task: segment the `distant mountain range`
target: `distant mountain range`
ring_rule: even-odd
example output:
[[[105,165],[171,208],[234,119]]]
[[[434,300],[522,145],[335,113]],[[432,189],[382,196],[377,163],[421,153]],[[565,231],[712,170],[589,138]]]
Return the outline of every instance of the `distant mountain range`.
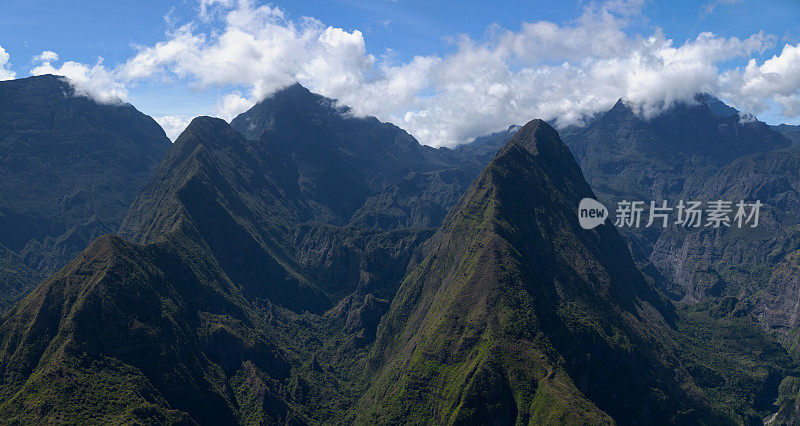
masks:
[[[714,98],[700,95],[694,104],[680,104],[651,120],[640,118],[622,101],[607,113],[600,115],[583,127],[566,129],[564,138],[575,154],[588,180],[603,201],[613,208],[620,200],[669,201],[673,207],[678,200],[714,201],[760,200],[763,204],[759,229],[712,228],[688,229],[677,227],[639,229],[623,228],[643,265],[651,261],[658,271],[654,278],[666,293],[675,299],[692,303],[731,296],[759,316],[767,328],[788,334],[798,326],[795,302],[800,295],[795,288],[792,272],[800,245],[800,235],[797,230],[800,223],[800,153],[795,126],[768,126],[762,122],[746,117]]]
[[[0,117],[4,117],[4,83],[28,99],[31,118],[54,105],[68,105],[54,114],[70,131],[59,137],[50,126],[39,143],[80,152],[65,168],[61,180],[79,182],[69,190],[51,186],[47,196],[60,201],[72,192],[87,192],[79,211],[107,222],[80,235],[118,234],[73,240],[69,263],[47,263],[48,277],[30,292],[25,285],[37,279],[24,254],[46,238],[32,232],[24,247],[3,241],[7,302],[21,299],[0,320],[0,417],[12,423],[134,423],[237,424],[398,423],[755,424],[770,416],[788,423],[796,421],[800,376],[790,339],[764,332],[784,317],[767,315],[796,297],[793,196],[795,129],[739,119],[738,113],[707,95],[651,120],[640,119],[622,102],[584,127],[558,131],[539,119],[449,150],[426,147],[394,125],[352,115],[349,110],[296,84],[277,92],[230,122],[198,116],[170,147],[156,124],[129,106],[102,106],[75,94],[54,76],[0,83]],[[576,209],[581,198],[595,196],[609,205],[621,197],[762,196],[769,205],[764,232],[742,242],[733,235],[627,232],[606,224],[588,232],[579,226]],[[0,142],[22,143],[33,124],[23,124],[0,134]],[[30,195],[28,216],[60,204]],[[40,227],[67,219],[60,211],[30,220]],[[51,153],[41,146],[13,162],[23,164]],[[52,244],[38,253],[53,259],[68,252]],[[681,267],[661,261],[687,252]],[[40,173],[62,170],[41,159]],[[697,278],[714,275],[723,285]],[[100,152],[110,166],[98,168]],[[14,176],[20,183],[34,174]]]

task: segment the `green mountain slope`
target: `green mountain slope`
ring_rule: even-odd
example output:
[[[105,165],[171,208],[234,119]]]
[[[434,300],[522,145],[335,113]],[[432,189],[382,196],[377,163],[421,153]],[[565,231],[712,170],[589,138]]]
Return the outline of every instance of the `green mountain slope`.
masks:
[[[234,423],[245,413],[238,409],[250,389],[237,387],[232,375],[247,376],[261,388],[262,405],[245,414],[260,415],[268,409],[275,420],[286,415],[285,404],[268,382],[264,383],[259,377],[281,378],[289,372],[286,361],[264,335],[262,321],[249,310],[240,293],[213,263],[179,255],[169,243],[137,246],[114,237],[104,237],[97,240],[70,265],[46,281],[12,310],[0,326],[2,336],[0,416],[10,421],[29,422],[127,422],[188,423],[192,421],[209,424]]]
[[[608,225],[586,232],[579,227],[575,210],[580,198],[593,196],[570,153],[551,127],[537,119],[521,129],[475,181],[427,247],[427,257],[405,280],[381,325],[371,359],[377,378],[356,410],[357,420],[368,423],[431,421],[435,423],[490,422],[501,419],[532,422],[606,423],[612,418],[624,423],[650,423],[655,418],[679,422],[715,418],[675,356],[676,345],[668,336],[675,313],[646,282],[635,267],[622,238]]]
[[[1,416],[26,421],[103,418],[110,422],[189,421],[209,424],[234,423],[255,416],[280,421],[289,411],[277,381],[288,377],[289,365],[268,336],[263,318],[252,303],[269,290],[271,299],[306,290],[307,282],[270,255],[274,247],[258,239],[269,235],[248,233],[232,213],[251,214],[231,191],[239,184],[249,185],[250,201],[261,195],[259,207],[266,209],[269,198],[257,190],[268,179],[243,166],[248,160],[242,137],[221,120],[203,118],[195,120],[177,142],[154,179],[168,178],[164,190],[150,188],[162,202],[155,211],[160,218],[147,217],[153,228],[143,229],[137,238],[150,244],[138,245],[113,237],[102,237],[61,272],[47,280],[3,318],[0,334],[3,339]],[[306,299],[311,307],[325,296],[310,287]],[[245,162],[231,169],[233,159]]]

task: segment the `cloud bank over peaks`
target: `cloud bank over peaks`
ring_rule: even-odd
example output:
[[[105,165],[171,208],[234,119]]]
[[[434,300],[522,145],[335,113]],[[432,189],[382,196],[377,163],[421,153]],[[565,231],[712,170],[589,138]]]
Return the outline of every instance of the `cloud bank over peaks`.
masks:
[[[786,45],[780,54],[760,64],[751,57],[775,46],[776,37],[761,32],[742,39],[705,32],[680,44],[655,27],[650,34],[630,34],[630,22],[640,16],[643,0],[588,2],[579,18],[562,25],[544,21],[523,23],[517,31],[491,26],[480,40],[456,35],[450,54],[419,56],[400,63],[389,53],[377,57],[369,53],[363,33],[329,26],[314,18],[290,19],[280,8],[244,0],[199,0],[197,19],[169,30],[164,40],[150,46],[141,46],[133,57],[113,68],[106,68],[101,60],[92,66],[67,61],[57,68],[51,64],[58,58],[42,53],[34,73],[49,72],[68,76],[81,91],[102,101],[127,96],[127,86],[144,79],[162,79],[184,82],[197,91],[223,88],[224,92],[208,112],[229,120],[278,89],[297,81],[311,90],[350,106],[356,115],[372,115],[405,128],[424,144],[449,147],[536,117],[568,125],[611,107],[623,97],[643,115],[652,116],[677,101],[691,101],[698,91],[718,95],[742,111],[757,114],[779,104],[785,117],[800,117],[800,45]],[[750,60],[745,67],[723,70],[719,67],[733,60]],[[159,119],[177,128],[183,119],[172,116]]]

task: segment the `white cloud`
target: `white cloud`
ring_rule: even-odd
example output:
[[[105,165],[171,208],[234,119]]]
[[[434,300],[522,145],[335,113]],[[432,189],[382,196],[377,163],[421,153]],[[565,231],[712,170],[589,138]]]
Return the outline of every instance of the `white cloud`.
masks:
[[[215,115],[228,121],[230,121],[238,115],[252,107],[255,104],[254,100],[245,98],[238,92],[234,92],[223,96],[218,102],[215,112]]]
[[[33,62],[37,63],[50,62],[58,61],[59,57],[56,52],[46,50],[37,55],[33,57]]]
[[[143,49],[118,70],[121,79],[132,80],[159,74],[170,74],[191,79],[200,87],[234,85],[249,85],[252,97],[259,98],[298,79],[309,81],[324,81],[331,87],[349,87],[363,81],[364,75],[372,71],[375,59],[366,54],[364,39],[359,31],[347,32],[338,28],[326,27],[319,21],[308,18],[298,23],[286,19],[281,10],[267,6],[254,6],[244,0],[223,15],[224,30],[216,34],[196,33],[194,24],[186,24],[170,34],[168,40]]]
[[[124,84],[118,81],[114,72],[103,66],[101,58],[92,66],[72,61],[66,61],[59,67],[53,67],[50,59],[56,60],[59,56],[53,52],[46,51],[36,57],[42,62],[30,71],[32,75],[52,74],[67,77],[75,88],[77,94],[84,95],[103,103],[121,103],[127,99],[128,92]]]
[[[206,20],[211,19],[213,14],[221,9],[228,8],[232,7],[235,3],[235,0],[199,0],[199,6],[198,8],[201,19]]]
[[[799,46],[786,45],[781,54],[759,65],[753,60],[744,68],[722,71],[719,67],[738,57],[746,59],[775,45],[775,37],[759,33],[742,40],[705,33],[679,44],[656,29],[649,35],[628,34],[628,23],[639,16],[644,0],[617,0],[587,3],[582,16],[564,26],[545,21],[525,23],[518,32],[492,26],[481,41],[462,36],[455,39],[454,51],[444,56],[419,56],[399,64],[390,53],[379,58],[368,54],[363,33],[327,26],[312,17],[292,21],[277,7],[255,4],[249,0],[200,0],[198,21],[185,24],[170,31],[164,41],[140,48],[136,55],[113,69],[67,62],[55,71],[71,78],[84,92],[101,99],[124,98],[126,86],[147,78],[177,78],[197,90],[222,89],[228,92],[220,97],[213,113],[228,120],[277,89],[297,81],[316,92],[352,106],[356,114],[370,114],[403,127],[427,145],[451,145],[534,118],[556,119],[563,124],[578,122],[586,116],[610,107],[623,96],[643,114],[652,115],[679,100],[691,101],[696,92],[705,91],[721,95],[749,113],[763,111],[769,102],[778,103],[788,117],[800,116]],[[48,61],[34,71],[55,70]]]
[[[10,60],[10,56],[2,46],[0,46],[0,81],[14,79],[16,74],[15,72],[10,69],[10,65],[9,60]]]
[[[722,78],[724,82],[725,91],[722,96],[730,98],[735,104],[750,112],[757,113],[763,112],[769,107],[768,100],[775,100],[783,109],[782,113],[786,117],[800,117],[800,61],[800,44],[794,46],[786,44],[780,53],[758,65],[756,59],[751,59],[743,70],[735,70],[724,73]]]
[[[174,142],[177,138],[185,129],[194,117],[186,116],[165,115],[167,116],[159,116],[153,117],[164,130],[168,137]]]

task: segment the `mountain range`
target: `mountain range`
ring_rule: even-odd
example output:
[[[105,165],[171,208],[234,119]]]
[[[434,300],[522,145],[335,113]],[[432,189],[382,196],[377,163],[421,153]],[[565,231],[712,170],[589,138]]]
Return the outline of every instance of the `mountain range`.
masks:
[[[800,207],[800,177],[797,173],[800,159],[794,126],[769,127],[764,123],[742,115],[713,97],[702,95],[690,104],[681,104],[653,119],[640,118],[625,102],[620,101],[608,112],[600,115],[583,127],[565,129],[565,137],[593,188],[607,205],[615,207],[620,200],[669,201],[673,207],[678,200],[762,201],[758,229],[657,227],[622,228],[641,264],[654,266],[653,280],[674,299],[690,303],[734,297],[747,310],[758,315],[765,328],[788,338],[798,325],[793,300],[797,299],[792,277],[799,248],[797,229],[800,219],[796,213]]]
[[[647,121],[623,102],[579,128],[556,129],[538,119],[451,149],[425,147],[400,128],[353,112],[296,84],[274,93],[229,123],[212,117],[197,117],[170,146],[156,124],[127,105],[98,105],[53,76],[8,82],[37,111],[47,111],[51,103],[74,105],[56,114],[76,129],[115,129],[115,147],[103,148],[114,169],[78,169],[106,182],[80,210],[100,218],[114,192],[121,208],[86,235],[117,234],[76,240],[69,264],[48,263],[54,271],[35,288],[4,286],[26,295],[0,318],[0,417],[12,423],[122,423],[253,424],[382,423],[759,424],[767,417],[790,423],[798,419],[800,376],[788,334],[772,332],[781,317],[767,315],[795,296],[792,195],[793,130],[743,120],[736,111],[707,95]],[[694,234],[631,232],[607,224],[590,231],[580,228],[576,208],[581,198],[597,198],[609,205],[620,197],[653,196],[760,196],[768,206],[763,233],[744,241],[723,235],[708,242],[705,229]],[[4,270],[30,283],[37,276],[21,274],[14,265],[27,265],[24,248],[1,241],[9,253]],[[102,145],[92,134],[66,144],[79,151]],[[28,125],[18,125],[0,139],[24,143]],[[660,260],[687,251],[682,270]],[[724,284],[699,281],[713,270]],[[749,283],[757,270],[770,279]],[[50,188],[57,198],[70,191]],[[125,162],[135,157],[143,169]]]

